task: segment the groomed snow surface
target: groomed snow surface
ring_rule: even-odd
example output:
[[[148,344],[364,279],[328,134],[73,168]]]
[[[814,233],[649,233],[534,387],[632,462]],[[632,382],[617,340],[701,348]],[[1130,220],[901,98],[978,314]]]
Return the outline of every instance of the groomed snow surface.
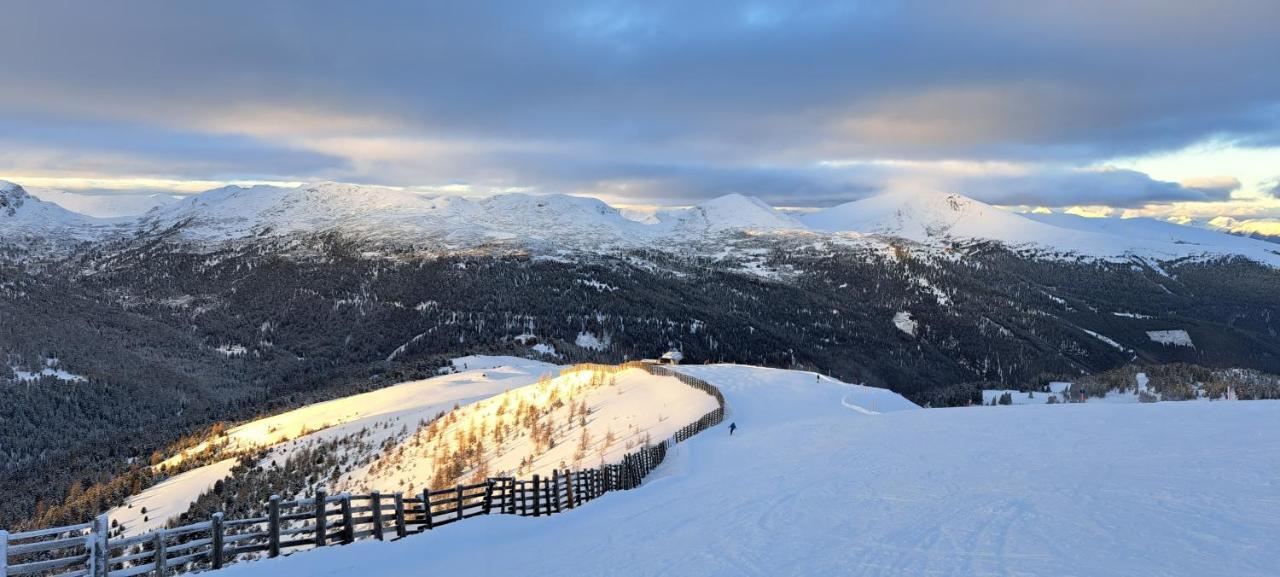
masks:
[[[810,374],[728,365],[680,368],[719,386],[728,399],[731,420],[741,427],[731,438],[723,424],[681,444],[638,490],[611,494],[573,511],[548,518],[482,517],[395,542],[369,541],[232,566],[225,576],[612,575],[1081,575],[1275,576],[1280,563],[1280,477],[1280,402],[1096,404],[915,410],[913,405],[889,391],[850,386]]]

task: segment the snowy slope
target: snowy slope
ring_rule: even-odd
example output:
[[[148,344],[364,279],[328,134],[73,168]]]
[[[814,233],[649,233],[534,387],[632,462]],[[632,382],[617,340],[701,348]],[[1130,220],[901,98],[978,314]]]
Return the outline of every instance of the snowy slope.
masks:
[[[220,480],[230,475],[237,459],[229,458],[176,475],[127,499],[124,505],[108,510],[109,519],[123,526],[123,536],[132,536],[165,527],[169,519],[175,518],[185,512],[193,501],[201,494],[210,489]]]
[[[1090,219],[1068,215],[1017,214],[956,194],[912,191],[888,193],[804,215],[799,220],[812,229],[833,232],[850,231],[900,237],[928,244],[948,241],[995,240],[1015,248],[1068,253],[1090,257],[1111,258],[1137,256],[1162,260],[1201,256],[1241,255],[1262,262],[1280,266],[1280,251],[1272,244],[1202,229],[1145,219]]]
[[[1186,226],[1158,220],[1145,218],[1120,219],[1116,218],[1089,218],[1068,214],[1026,214],[1027,218],[1058,227],[1157,243],[1180,245],[1190,252],[1201,250],[1207,253],[1234,253],[1248,256],[1277,250],[1275,246],[1257,240],[1191,226]]]
[[[424,426],[387,449],[369,465],[357,468],[330,487],[362,494],[371,490],[414,492],[426,486],[441,487],[496,476],[550,475],[553,470],[580,469],[623,460],[623,456],[648,442],[657,443],[717,407],[714,398],[671,377],[656,376],[637,368],[609,375],[589,370],[575,371],[462,407],[435,424]],[[444,473],[459,455],[465,455],[463,469]]]
[[[731,194],[691,208],[663,211],[661,217],[641,223],[598,199],[563,195],[505,194],[476,199],[453,196],[433,197],[395,189],[334,183],[320,183],[291,188],[264,186],[245,188],[233,186],[213,190],[152,211],[139,219],[142,230],[178,229],[190,241],[215,242],[266,236],[335,231],[367,239],[456,248],[503,242],[535,247],[608,249],[642,246],[666,240],[713,235],[727,230],[797,228],[802,225],[758,200]]]
[[[110,219],[98,219],[69,211],[55,204],[43,201],[29,194],[23,187],[11,182],[0,180],[0,241],[30,238],[53,241],[79,241],[97,238],[112,228],[118,221]]]
[[[803,229],[804,225],[794,218],[775,209],[757,198],[736,194],[728,194],[690,208],[663,211],[656,215],[660,221],[671,227],[673,233],[686,236],[718,233],[728,230],[774,230]]]
[[[1023,217],[960,195],[925,192],[900,192],[883,194],[801,216],[800,220],[813,229],[831,231],[852,231],[900,237],[922,242],[945,239],[992,238],[1015,244],[1029,243],[1052,237],[1057,231]]]
[[[1280,219],[1270,218],[1246,219],[1240,219],[1224,216],[1220,216],[1209,220],[1205,225],[1207,228],[1239,235],[1257,235],[1272,240],[1280,239]]]
[[[273,447],[265,460],[282,460],[299,447],[348,436],[365,429],[372,431],[370,441],[376,446],[405,427],[416,427],[419,421],[428,420],[458,404],[465,404],[533,383],[543,376],[558,374],[560,366],[514,357],[472,356],[458,359],[455,364],[464,371],[429,379],[404,383],[370,392],[315,404],[231,428],[219,444],[227,455],[251,449]],[[192,501],[216,482],[228,475],[235,459],[227,460],[191,470],[145,490],[110,512],[110,517],[125,526],[125,535],[133,535],[164,524],[168,518],[184,512]],[[162,466],[176,466],[184,459],[205,449],[207,445],[201,444],[163,461]],[[149,521],[143,522],[142,507],[148,507]]]
[[[902,575],[1272,576],[1280,560],[1273,536],[1280,533],[1280,487],[1273,474],[1280,465],[1280,402],[1109,404],[907,410],[879,413],[854,409],[861,394],[885,408],[909,408],[903,400],[803,375],[716,366],[687,368],[722,387],[740,430],[731,438],[722,425],[684,442],[638,490],[612,494],[568,513],[547,518],[483,517],[391,543],[370,541],[233,566],[226,576],[343,576],[357,573],[390,577],[420,575],[427,566],[433,574],[608,575]]]
[[[142,193],[133,194],[127,193],[93,194],[70,192],[58,189],[41,187],[27,187],[27,191],[32,195],[44,201],[54,203],[72,212],[92,217],[103,218],[137,217],[155,208],[164,206],[179,201],[181,197],[169,194],[155,193],[148,194]]]

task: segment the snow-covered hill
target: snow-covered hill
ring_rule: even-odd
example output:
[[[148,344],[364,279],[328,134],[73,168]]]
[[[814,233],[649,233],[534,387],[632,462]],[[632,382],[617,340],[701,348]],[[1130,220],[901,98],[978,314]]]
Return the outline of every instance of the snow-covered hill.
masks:
[[[1187,257],[1239,255],[1274,265],[1280,265],[1280,250],[1268,243],[1207,230],[1147,219],[1098,219],[1059,214],[1017,214],[956,194],[914,191],[888,193],[805,215],[800,220],[812,229],[833,232],[850,231],[900,237],[928,244],[951,241],[995,240],[1014,248],[1101,258],[1143,257],[1160,261]]]
[[[1239,235],[1257,237],[1274,242],[1280,242],[1280,219],[1271,218],[1241,219],[1225,216],[1220,216],[1208,220],[1204,225],[1208,229]]]
[[[31,195],[20,185],[7,181],[0,180],[0,241],[36,240],[52,243],[87,240],[99,237],[119,223],[119,219],[99,219],[72,212],[52,203],[43,201]]]
[[[728,230],[760,230],[764,231],[796,229],[804,228],[803,224],[790,216],[778,211],[759,199],[738,194],[729,194],[690,208],[663,211],[658,214],[659,221],[671,227],[672,231],[678,234],[693,235],[722,232]]]
[[[1280,488],[1273,476],[1280,464],[1280,402],[1097,404],[916,410],[890,393],[848,386],[804,373],[734,366],[681,367],[720,387],[731,410],[725,422],[679,445],[639,489],[605,496],[571,512],[546,518],[482,517],[391,543],[369,541],[232,566],[226,577],[377,575],[387,577],[419,575],[425,567],[438,574],[607,575],[911,575],[1270,576],[1280,564],[1273,537],[1280,532]],[[725,429],[730,420],[740,425],[733,437]]]
[[[559,366],[513,357],[471,356],[454,360],[455,373],[312,405],[234,427],[212,442],[202,443],[160,462],[157,467],[170,470],[196,455],[212,463],[183,472],[139,493],[108,513],[123,535],[134,535],[159,527],[182,513],[216,483],[231,476],[238,458],[252,456],[255,466],[267,469],[287,468],[295,455],[321,454],[338,469],[325,468],[323,478],[295,479],[293,484],[308,492],[323,484],[331,491],[367,492],[371,490],[415,492],[427,487],[443,487],[493,476],[547,474],[554,470],[581,469],[618,461],[644,444],[660,442],[717,407],[715,399],[668,376],[656,376],[636,368],[613,373],[590,370],[561,371]]]
[[[578,370],[456,409],[436,423],[424,424],[384,449],[375,459],[343,476],[332,488],[360,493],[372,490],[413,492],[424,487],[446,487],[462,482],[478,482],[490,476],[550,475],[553,470],[580,469],[621,461],[623,456],[647,444],[658,443],[717,407],[715,399],[668,376],[659,376],[634,368],[611,374],[590,370]]]
[[[1197,251],[1208,253],[1257,255],[1253,258],[1268,258],[1265,253],[1279,249],[1257,240],[1191,226],[1186,226],[1148,218],[1119,219],[1115,218],[1089,218],[1068,214],[1027,214],[1027,218],[1062,228],[1109,235],[1113,238],[1127,238],[1136,246],[1147,244],[1157,251],[1161,245],[1176,245],[1188,254],[1193,254]],[[1175,252],[1179,249],[1166,249]]]
[[[663,211],[651,222],[638,222],[598,199],[563,195],[502,194],[490,197],[429,196],[387,188],[321,182],[294,188],[266,186],[220,188],[150,212],[139,221],[144,230],[174,229],[190,241],[215,242],[270,236],[337,231],[359,238],[445,248],[464,248],[496,243],[535,248],[604,250],[652,245],[663,240],[701,238],[728,230],[799,227],[797,223],[758,200],[732,194],[691,208]]]
[[[266,460],[282,462],[298,449],[351,436],[366,430],[362,444],[375,447],[459,404],[465,404],[534,383],[544,376],[558,373],[560,366],[514,357],[473,356],[457,359],[454,363],[459,372],[429,379],[404,383],[371,392],[315,404],[234,427],[212,448],[228,458],[177,475],[130,498],[125,505],[109,511],[110,518],[120,523],[126,536],[138,534],[164,525],[166,521],[184,512],[198,496],[229,475],[236,458],[229,456],[271,447]],[[171,456],[160,464],[165,467],[172,467],[193,456],[211,450],[208,442]]]

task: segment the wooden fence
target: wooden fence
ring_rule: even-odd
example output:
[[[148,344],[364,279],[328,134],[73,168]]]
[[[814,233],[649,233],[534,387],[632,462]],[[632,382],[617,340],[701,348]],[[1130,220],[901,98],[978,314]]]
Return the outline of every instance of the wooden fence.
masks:
[[[502,514],[539,517],[573,509],[611,491],[633,489],[663,461],[672,444],[680,442],[724,420],[724,400],[719,390],[706,382],[657,365],[636,362],[619,365],[579,365],[565,369],[562,373],[586,370],[612,372],[638,368],[656,375],[673,377],[716,398],[718,407],[675,433],[671,438],[626,455],[621,462],[578,471],[555,471],[549,476],[534,475],[529,479],[494,477],[480,483],[426,491],[415,495],[373,493],[364,495],[328,495],[322,487],[313,498],[284,501],[272,495],[260,517],[229,519],[216,512],[208,521],[154,531],[133,537],[113,538],[105,513],[90,523],[15,533],[0,532],[0,577],[129,577],[149,574],[161,576],[171,573],[220,568],[237,560],[276,556],[310,548],[349,543],[359,539],[396,539],[481,515]]]

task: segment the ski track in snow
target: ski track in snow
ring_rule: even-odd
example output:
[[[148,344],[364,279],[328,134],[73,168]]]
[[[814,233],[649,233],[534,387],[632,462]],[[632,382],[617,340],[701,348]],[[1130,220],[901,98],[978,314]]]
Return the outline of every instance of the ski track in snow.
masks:
[[[364,542],[230,567],[224,575],[320,576],[362,574],[390,577],[431,574],[499,575],[892,575],[1273,576],[1280,563],[1280,485],[1274,473],[1280,468],[1280,402],[1104,404],[911,410],[915,407],[892,392],[848,386],[807,373],[733,366],[680,367],[721,387],[740,430],[730,438],[723,424],[684,442],[638,490],[610,494],[575,511],[547,518],[483,517],[393,543]],[[862,414],[843,405],[875,400],[883,414]]]

